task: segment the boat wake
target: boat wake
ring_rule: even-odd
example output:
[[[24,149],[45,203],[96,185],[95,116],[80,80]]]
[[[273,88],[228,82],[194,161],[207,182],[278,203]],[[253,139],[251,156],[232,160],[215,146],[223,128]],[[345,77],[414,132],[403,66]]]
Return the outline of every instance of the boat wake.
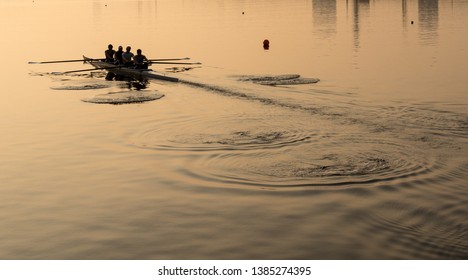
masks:
[[[259,102],[266,105],[270,105],[292,109],[297,109],[306,111],[310,113],[326,115],[330,113],[333,117],[338,113],[334,112],[328,112],[323,110],[323,107],[297,104],[288,102],[284,102],[278,99],[263,96],[257,94],[257,89],[247,88],[240,89],[238,88],[229,88],[224,86],[220,86],[192,80],[179,79],[179,83],[185,84],[189,86],[200,88],[207,91],[212,92],[226,96],[234,97],[244,99],[246,100]]]

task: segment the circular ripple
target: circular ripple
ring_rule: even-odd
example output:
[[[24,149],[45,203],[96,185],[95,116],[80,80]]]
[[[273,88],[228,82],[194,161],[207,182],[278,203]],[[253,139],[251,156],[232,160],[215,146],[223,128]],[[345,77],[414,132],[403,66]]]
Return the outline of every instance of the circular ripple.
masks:
[[[375,135],[349,127],[338,128],[325,121],[314,119],[294,117],[295,122],[291,124],[291,113],[281,115],[274,111],[267,116],[235,115],[221,117],[215,116],[189,116],[161,121],[155,126],[132,136],[131,144],[139,148],[152,149],[159,152],[168,151],[177,158],[174,176],[191,185],[196,184],[201,186],[243,188],[259,187],[287,190],[308,188],[317,189],[344,188],[355,186],[379,186],[391,181],[405,182],[429,178],[444,168],[444,164],[439,162],[436,154],[427,152],[415,142],[401,139],[396,134],[388,133]],[[178,150],[182,153],[171,153]]]
[[[291,145],[306,141],[313,137],[313,135],[298,131],[232,131],[221,134],[215,134],[201,133],[188,135],[184,134],[173,135],[166,139],[166,143],[158,143],[152,140],[158,140],[154,136],[162,131],[156,130],[151,130],[143,133],[139,135],[139,143],[134,145],[144,148],[163,150],[196,151],[234,150],[252,150],[274,148],[282,147]]]
[[[318,137],[319,132],[307,127],[307,124],[298,124],[294,127],[287,128],[281,123],[282,119],[280,115],[277,122],[272,119],[258,118],[254,118],[239,125],[237,121],[238,118],[220,119],[208,121],[201,119],[182,119],[161,124],[157,127],[152,128],[141,132],[133,136],[131,140],[131,145],[146,149],[180,151],[220,151],[243,150],[259,150],[279,148],[297,145],[304,142],[309,142]],[[199,123],[206,123],[201,132],[200,129]]]
[[[430,176],[436,166],[435,159],[428,158],[424,153],[410,146],[380,141],[369,141],[353,143],[345,142],[337,142],[330,144],[325,141],[317,141],[315,142],[304,142],[296,147],[289,147],[278,152],[260,151],[252,151],[248,153],[234,152],[226,152],[199,158],[184,165],[182,173],[192,178],[221,185],[271,187],[275,188],[320,187],[326,188],[335,187],[345,187],[359,184],[363,185],[396,180],[411,180],[419,177]]]
[[[168,141],[174,143],[174,146],[165,146],[169,148],[181,150],[206,150],[249,150],[264,149],[282,147],[301,142],[306,141],[312,137],[312,136],[299,131],[260,131],[231,131],[224,134],[197,134],[188,136],[186,135],[176,135]]]

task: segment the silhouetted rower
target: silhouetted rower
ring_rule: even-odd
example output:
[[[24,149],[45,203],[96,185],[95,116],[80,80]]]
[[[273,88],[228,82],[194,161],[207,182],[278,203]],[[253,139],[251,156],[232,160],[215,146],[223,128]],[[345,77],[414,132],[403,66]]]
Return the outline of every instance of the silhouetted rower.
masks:
[[[123,60],[124,67],[125,66],[133,66],[133,59],[134,55],[131,51],[131,47],[129,46],[127,46],[126,51],[122,54]]]
[[[113,46],[114,45],[110,44],[109,43],[108,48],[105,52],[105,58],[106,62],[114,62],[114,54],[116,53],[114,49],[113,51]]]
[[[122,65],[123,63],[123,56],[122,56],[124,52],[123,51],[123,47],[121,46],[119,46],[117,51],[116,51],[114,56],[116,61],[117,63],[118,61],[118,64]]]
[[[133,58],[133,60],[135,64],[137,69],[148,69],[148,60],[145,55],[142,54],[142,50],[140,49],[137,50],[137,56],[136,54]]]

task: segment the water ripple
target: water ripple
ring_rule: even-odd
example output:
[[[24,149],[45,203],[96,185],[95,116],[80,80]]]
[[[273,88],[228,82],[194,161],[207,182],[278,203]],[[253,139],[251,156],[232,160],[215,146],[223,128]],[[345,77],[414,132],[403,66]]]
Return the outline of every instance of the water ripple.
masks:
[[[286,127],[276,123],[273,119],[266,120],[262,118],[250,117],[250,122],[243,123],[242,126],[236,125],[238,117],[230,117],[211,120],[202,133],[198,128],[193,129],[193,123],[201,123],[206,121],[202,119],[193,118],[176,120],[154,127],[149,128],[134,135],[131,140],[131,145],[142,148],[157,150],[198,152],[209,151],[256,150],[273,149],[297,145],[311,141],[319,135],[319,131],[312,128],[308,128],[298,125],[295,127]]]
[[[299,131],[234,131],[223,134],[207,134],[183,135],[176,135],[168,141],[174,143],[174,145],[164,147],[167,149],[188,150],[192,151],[227,150],[252,150],[274,148],[282,147],[306,141],[308,141],[312,136]]]
[[[435,135],[444,135],[468,138],[468,115],[452,112],[425,108],[421,108],[413,106],[406,106],[398,107],[394,106],[379,110],[380,117],[386,119],[394,119],[396,115],[400,123],[404,119],[404,123],[400,124],[408,128],[412,128],[420,130],[423,129],[430,131]]]
[[[447,205],[442,205],[438,207],[432,207],[422,206],[416,207],[407,203],[382,203],[376,207],[375,211],[381,213],[378,215],[373,215],[367,214],[368,218],[361,219],[367,224],[363,228],[363,235],[369,240],[375,238],[384,239],[385,243],[392,244],[391,248],[387,248],[387,254],[394,258],[401,256],[405,256],[405,258],[424,259],[465,259],[468,255],[468,248],[465,241],[468,237],[468,225],[452,217],[460,217],[460,213],[451,212],[461,210],[466,217],[466,210],[458,197],[457,207],[451,206],[452,211],[438,211]]]
[[[441,167],[434,158],[429,157],[412,147],[389,142],[363,141],[359,143],[336,143],[331,145],[324,140],[327,138],[319,138],[314,141],[302,143],[296,147],[283,148],[278,152],[259,151],[239,152],[234,151],[230,152],[223,151],[207,156],[200,156],[188,162],[181,168],[186,176],[208,182],[216,182],[220,185],[268,187],[284,189],[299,188],[340,188],[368,184],[375,185],[385,182],[397,180],[415,180],[420,177],[430,176]],[[344,150],[341,145],[346,146]]]

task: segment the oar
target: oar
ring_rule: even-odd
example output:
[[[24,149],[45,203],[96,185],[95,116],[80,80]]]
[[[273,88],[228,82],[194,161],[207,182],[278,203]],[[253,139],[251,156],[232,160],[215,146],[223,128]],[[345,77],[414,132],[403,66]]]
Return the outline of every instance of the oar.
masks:
[[[154,64],[173,64],[188,65],[198,65],[203,64],[199,62],[191,63],[175,62],[165,62],[151,61],[153,65]]]
[[[76,62],[84,62],[89,61],[102,60],[104,59],[81,59],[77,60],[69,60],[51,61],[33,62],[28,62],[28,64],[42,64],[55,63],[59,63]]]
[[[149,61],[172,61],[183,60],[187,60],[191,59],[188,57],[184,57],[186,58],[169,58],[153,59],[149,59]]]
[[[116,67],[112,67],[96,68],[86,69],[80,70],[76,70],[61,72],[50,72],[50,74],[57,75],[62,75],[70,73],[84,72],[88,71],[99,70],[105,70],[110,69],[121,68],[121,66],[114,66]]]

